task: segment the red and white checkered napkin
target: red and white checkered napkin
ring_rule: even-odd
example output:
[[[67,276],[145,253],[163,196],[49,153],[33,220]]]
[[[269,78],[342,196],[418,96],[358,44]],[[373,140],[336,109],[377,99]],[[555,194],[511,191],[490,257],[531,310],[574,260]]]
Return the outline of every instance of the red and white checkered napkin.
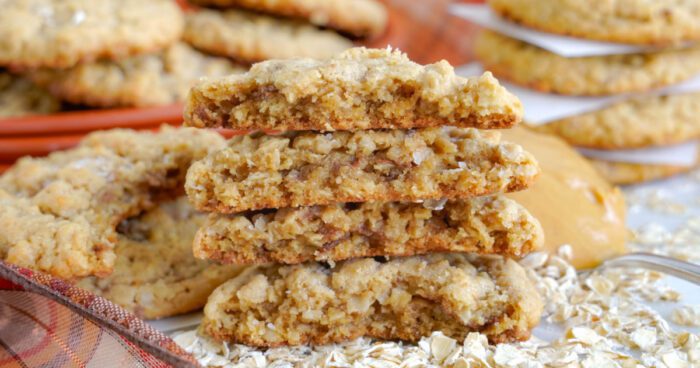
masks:
[[[167,336],[156,330],[134,315],[109,301],[70,284],[42,273],[19,267],[0,261],[0,367],[169,367],[198,367],[196,361]]]

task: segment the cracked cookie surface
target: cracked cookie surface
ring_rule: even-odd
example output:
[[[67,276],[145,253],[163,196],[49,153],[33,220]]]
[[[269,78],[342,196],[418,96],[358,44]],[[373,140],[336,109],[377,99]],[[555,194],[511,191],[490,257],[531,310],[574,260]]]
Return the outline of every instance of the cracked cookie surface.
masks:
[[[311,344],[319,345],[354,339],[361,336],[395,340],[416,341],[436,330],[459,340],[465,338],[467,333],[477,331],[487,335],[493,343],[528,339],[531,329],[539,322],[543,302],[522,267],[512,260],[496,256],[481,256],[454,254],[434,254],[392,259],[383,263],[371,258],[358,259],[340,263],[329,269],[317,263],[288,266],[273,265],[251,268],[216,289],[207,302],[202,330],[216,339],[260,347]]]
[[[185,188],[191,202],[200,210],[227,213],[270,208],[322,205],[335,203],[379,201],[384,202],[463,198],[524,189],[535,180],[540,171],[535,158],[517,145],[500,141],[500,133],[496,131],[483,131],[467,128],[442,127],[411,130],[374,130],[350,132],[340,131],[331,133],[309,132],[291,132],[280,135],[266,135],[259,133],[232,138],[225,149],[220,150],[193,164],[188,171]]]
[[[123,220],[155,205],[159,200],[181,194],[186,171],[192,162],[225,145],[224,140],[218,133],[187,128],[177,129],[165,127],[159,132],[140,132],[119,129],[89,134],[75,149],[55,152],[44,158],[23,158],[0,177],[0,188],[3,192],[0,208],[0,256],[8,262],[46,272],[65,279],[92,275],[105,276],[112,271],[114,264],[115,227]]]
[[[321,130],[395,129],[438,126],[445,125],[482,128],[506,128],[517,124],[522,119],[522,104],[488,73],[476,78],[465,78],[455,75],[453,68],[445,61],[423,66],[410,61],[406,55],[397,50],[352,48],[333,58],[323,60],[303,59],[265,61],[254,65],[246,74],[202,81],[193,88],[186,103],[184,117],[185,125],[197,127],[220,127],[238,129]]]

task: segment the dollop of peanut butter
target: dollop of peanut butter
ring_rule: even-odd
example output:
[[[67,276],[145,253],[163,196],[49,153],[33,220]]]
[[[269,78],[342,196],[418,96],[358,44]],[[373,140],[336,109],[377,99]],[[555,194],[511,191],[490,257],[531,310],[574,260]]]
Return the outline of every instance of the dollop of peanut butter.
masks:
[[[578,268],[594,267],[604,260],[626,252],[625,243],[627,232],[625,224],[625,207],[624,198],[619,188],[612,186],[601,177],[590,164],[568,145],[558,138],[533,132],[520,127],[502,132],[504,140],[519,144],[536,157],[543,172],[533,186],[524,191],[507,195],[522,204],[541,222],[545,233],[545,247],[548,252],[555,252],[561,245],[570,244],[573,250],[572,264]]]

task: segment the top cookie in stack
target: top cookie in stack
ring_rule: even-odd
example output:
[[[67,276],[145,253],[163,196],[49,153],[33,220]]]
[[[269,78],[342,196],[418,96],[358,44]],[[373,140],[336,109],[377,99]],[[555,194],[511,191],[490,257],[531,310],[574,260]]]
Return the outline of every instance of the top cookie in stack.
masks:
[[[490,0],[488,5],[499,15],[537,30],[589,40],[623,43],[628,48],[636,48],[638,52],[580,57],[565,57],[531,44],[489,31],[482,33],[476,41],[475,52],[485,69],[491,70],[497,77],[545,93],[580,96],[628,95],[608,102],[598,110],[586,111],[533,126],[536,130],[557,135],[576,147],[613,183],[626,184],[663,177],[690,169],[700,163],[700,150],[696,141],[700,136],[700,92],[694,86],[675,89],[675,85],[700,76],[700,12],[694,2],[641,1],[635,0],[582,2],[571,0],[562,1]],[[690,157],[683,162],[662,157]]]
[[[299,59],[271,61],[254,65],[248,73],[202,82],[192,89],[185,107],[185,125],[197,127],[251,129],[310,130],[323,131],[373,129],[402,129],[448,125],[484,129],[511,127],[522,119],[522,107],[518,99],[509,93],[489,74],[473,79],[466,79],[455,76],[453,68],[445,61],[423,67],[410,61],[407,56],[396,51],[354,48],[328,60]]]
[[[185,122],[189,126],[292,130],[276,136],[256,133],[231,139],[226,147],[193,164],[188,173],[185,191],[197,209],[212,212],[194,239],[196,256],[233,264],[279,263],[250,269],[213,292],[205,311],[204,330],[216,338],[259,346],[335,342],[362,336],[415,341],[437,329],[462,339],[469,331],[482,331],[494,341],[526,339],[542,311],[538,295],[518,264],[504,256],[521,256],[542,245],[542,227],[525,209],[500,193],[527,188],[540,171],[533,157],[516,145],[500,141],[500,133],[473,128],[507,128],[520,121],[521,103],[488,74],[474,80],[458,77],[446,61],[422,67],[398,51],[356,48],[322,61],[301,59],[268,61],[254,65],[249,73],[201,82],[192,89],[186,105]],[[330,262],[330,271],[318,261]]]

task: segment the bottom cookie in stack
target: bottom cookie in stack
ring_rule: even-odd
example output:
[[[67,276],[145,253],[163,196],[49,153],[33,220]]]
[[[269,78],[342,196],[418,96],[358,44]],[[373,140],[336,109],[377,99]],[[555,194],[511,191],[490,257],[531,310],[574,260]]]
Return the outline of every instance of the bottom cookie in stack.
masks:
[[[539,322],[543,306],[539,294],[518,262],[503,257],[460,254],[432,254],[421,256],[376,260],[371,258],[357,259],[338,263],[332,268],[316,263],[254,267],[219,287],[211,296],[205,308],[203,331],[217,339],[263,347],[306,344],[325,344],[366,336],[384,339],[415,341],[437,330],[455,338],[464,339],[468,333],[477,331],[486,334],[492,342],[529,339],[531,329]]]
[[[244,267],[225,265],[217,265],[194,258],[191,247],[195,232],[204,222],[206,215],[196,212],[187,202],[184,197],[174,201],[166,202],[139,216],[124,221],[118,226],[119,235],[115,249],[116,259],[113,274],[104,278],[91,277],[80,280],[77,285],[116,303],[145,319],[156,319],[189,312],[201,308],[206,302],[208,296],[220,284],[243,271]]]
[[[534,130],[559,136],[575,147],[579,147],[582,154],[590,159],[592,163],[610,182],[618,184],[629,184],[664,178],[676,174],[688,171],[700,165],[700,151],[696,141],[700,136],[700,93],[643,97],[617,103],[603,109],[537,126],[530,126]]]

